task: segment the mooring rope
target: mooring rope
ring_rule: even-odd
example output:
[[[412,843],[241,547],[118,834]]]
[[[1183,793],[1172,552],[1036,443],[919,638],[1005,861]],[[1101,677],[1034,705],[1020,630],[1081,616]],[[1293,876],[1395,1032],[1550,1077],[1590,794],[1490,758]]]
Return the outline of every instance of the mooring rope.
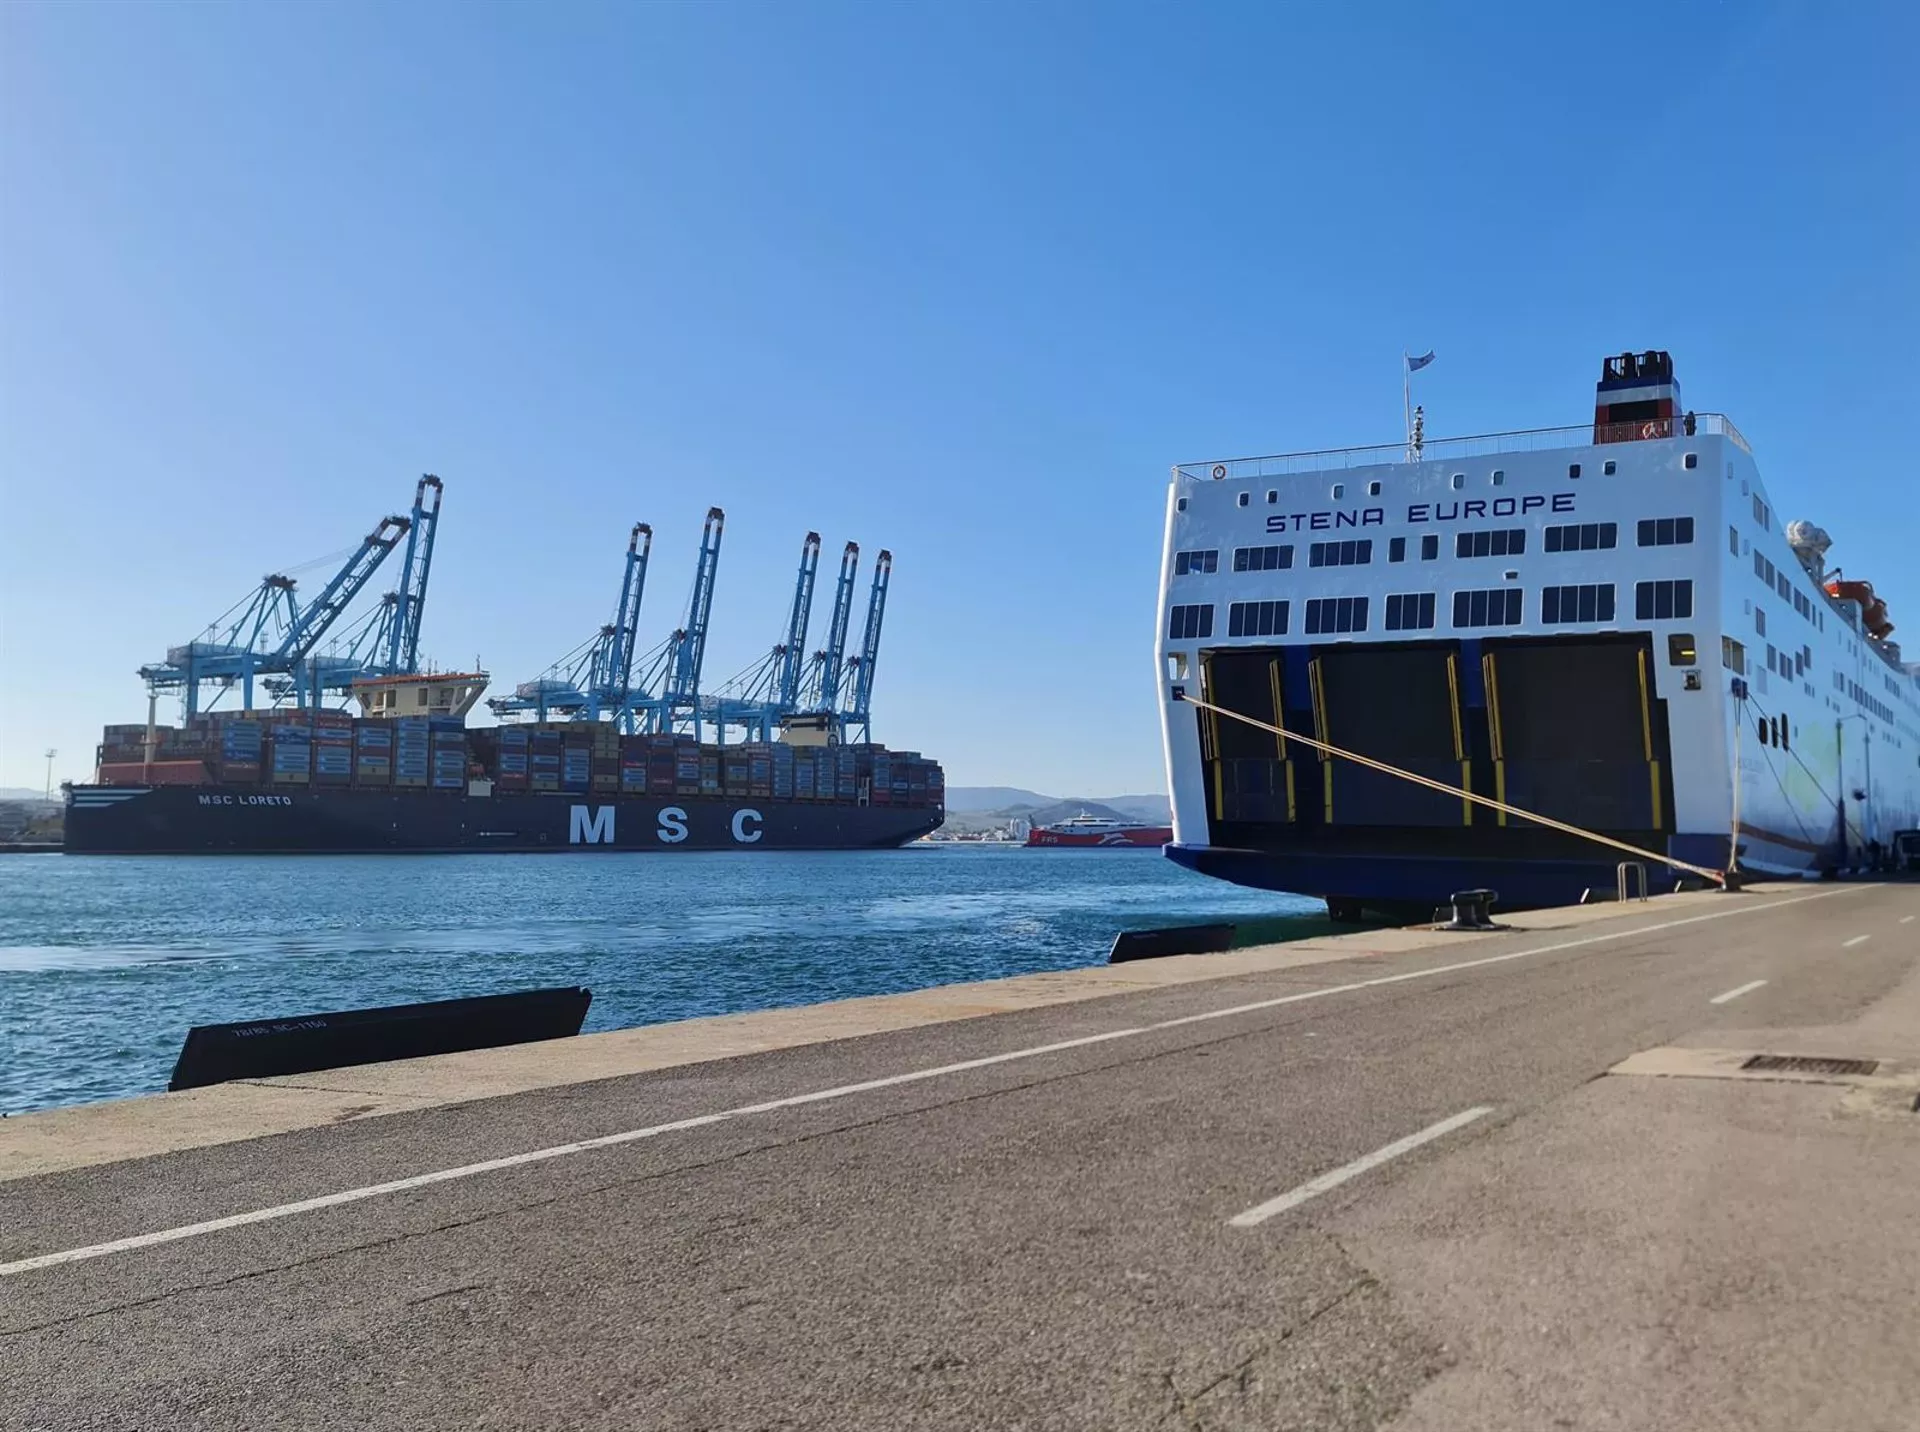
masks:
[[[1230,718],[1316,750],[1527,821],[1633,854],[1666,866],[1692,873],[1724,887],[1727,882],[1725,873],[1692,864],[1481,795],[1400,768],[1184,694],[1179,699],[1199,709]]]

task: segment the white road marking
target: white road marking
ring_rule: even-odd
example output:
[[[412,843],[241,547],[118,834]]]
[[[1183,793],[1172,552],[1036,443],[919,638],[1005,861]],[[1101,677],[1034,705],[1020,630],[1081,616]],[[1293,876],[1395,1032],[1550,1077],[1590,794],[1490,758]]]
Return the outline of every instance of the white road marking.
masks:
[[[1484,967],[1858,892],[1870,887],[1852,886],[1758,904],[1738,904],[1711,913],[1418,970],[1236,1005],[1191,1015],[869,1080],[436,1171],[163,1230],[1,1263],[0,1278],[161,1244],[628,1143],[762,1113],[830,1100],[1110,1041],[1332,996]]]
[[[1320,1176],[1290,1191],[1247,1210],[1228,1220],[1230,1227],[1252,1227],[1343,1184],[1376,1167],[1469,1124],[1492,1112],[1490,1106],[1478,1106],[1459,1113]]]
[[[1842,948],[1850,948],[1865,942],[1872,937],[1867,934],[1863,934],[1851,938],[1843,942]]]
[[[1768,981],[1764,979],[1749,982],[1712,998],[1709,1003],[1716,1005],[1724,1004],[1729,1002],[1766,985]]]
[[[1902,917],[1898,923],[1903,924],[1911,923],[1917,918],[1913,915],[1907,915],[1909,916]]]

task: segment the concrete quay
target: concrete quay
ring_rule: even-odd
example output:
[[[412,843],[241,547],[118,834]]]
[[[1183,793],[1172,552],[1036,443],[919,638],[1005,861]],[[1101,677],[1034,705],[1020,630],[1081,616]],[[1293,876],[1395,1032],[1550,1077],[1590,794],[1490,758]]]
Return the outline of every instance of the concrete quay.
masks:
[[[60,1110],[0,1121],[0,1428],[1778,1428],[1912,1429],[1920,1380],[1920,1111],[1920,886],[1779,886],[1516,916],[1501,934],[1391,930],[708,1020]],[[1750,1071],[1754,1054],[1858,1060]]]

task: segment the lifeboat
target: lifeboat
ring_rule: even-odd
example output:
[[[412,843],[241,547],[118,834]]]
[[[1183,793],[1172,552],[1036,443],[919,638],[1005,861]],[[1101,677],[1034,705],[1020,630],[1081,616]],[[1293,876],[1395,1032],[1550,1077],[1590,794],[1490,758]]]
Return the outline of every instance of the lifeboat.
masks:
[[[1888,616],[1885,601],[1877,597],[1870,582],[1855,580],[1834,580],[1826,583],[1826,591],[1836,599],[1855,602],[1860,606],[1863,627],[1876,640],[1883,640],[1895,629]]]

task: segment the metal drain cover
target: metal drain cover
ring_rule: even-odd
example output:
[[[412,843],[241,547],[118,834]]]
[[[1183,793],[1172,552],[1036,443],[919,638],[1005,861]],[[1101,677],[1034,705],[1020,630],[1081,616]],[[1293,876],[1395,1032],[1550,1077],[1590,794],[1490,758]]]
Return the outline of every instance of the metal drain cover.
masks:
[[[1807,1056],[1760,1055],[1753,1055],[1740,1066],[1742,1071],[1761,1072],[1779,1072],[1838,1076],[1859,1075],[1871,1075],[1878,1067],[1878,1060]]]

